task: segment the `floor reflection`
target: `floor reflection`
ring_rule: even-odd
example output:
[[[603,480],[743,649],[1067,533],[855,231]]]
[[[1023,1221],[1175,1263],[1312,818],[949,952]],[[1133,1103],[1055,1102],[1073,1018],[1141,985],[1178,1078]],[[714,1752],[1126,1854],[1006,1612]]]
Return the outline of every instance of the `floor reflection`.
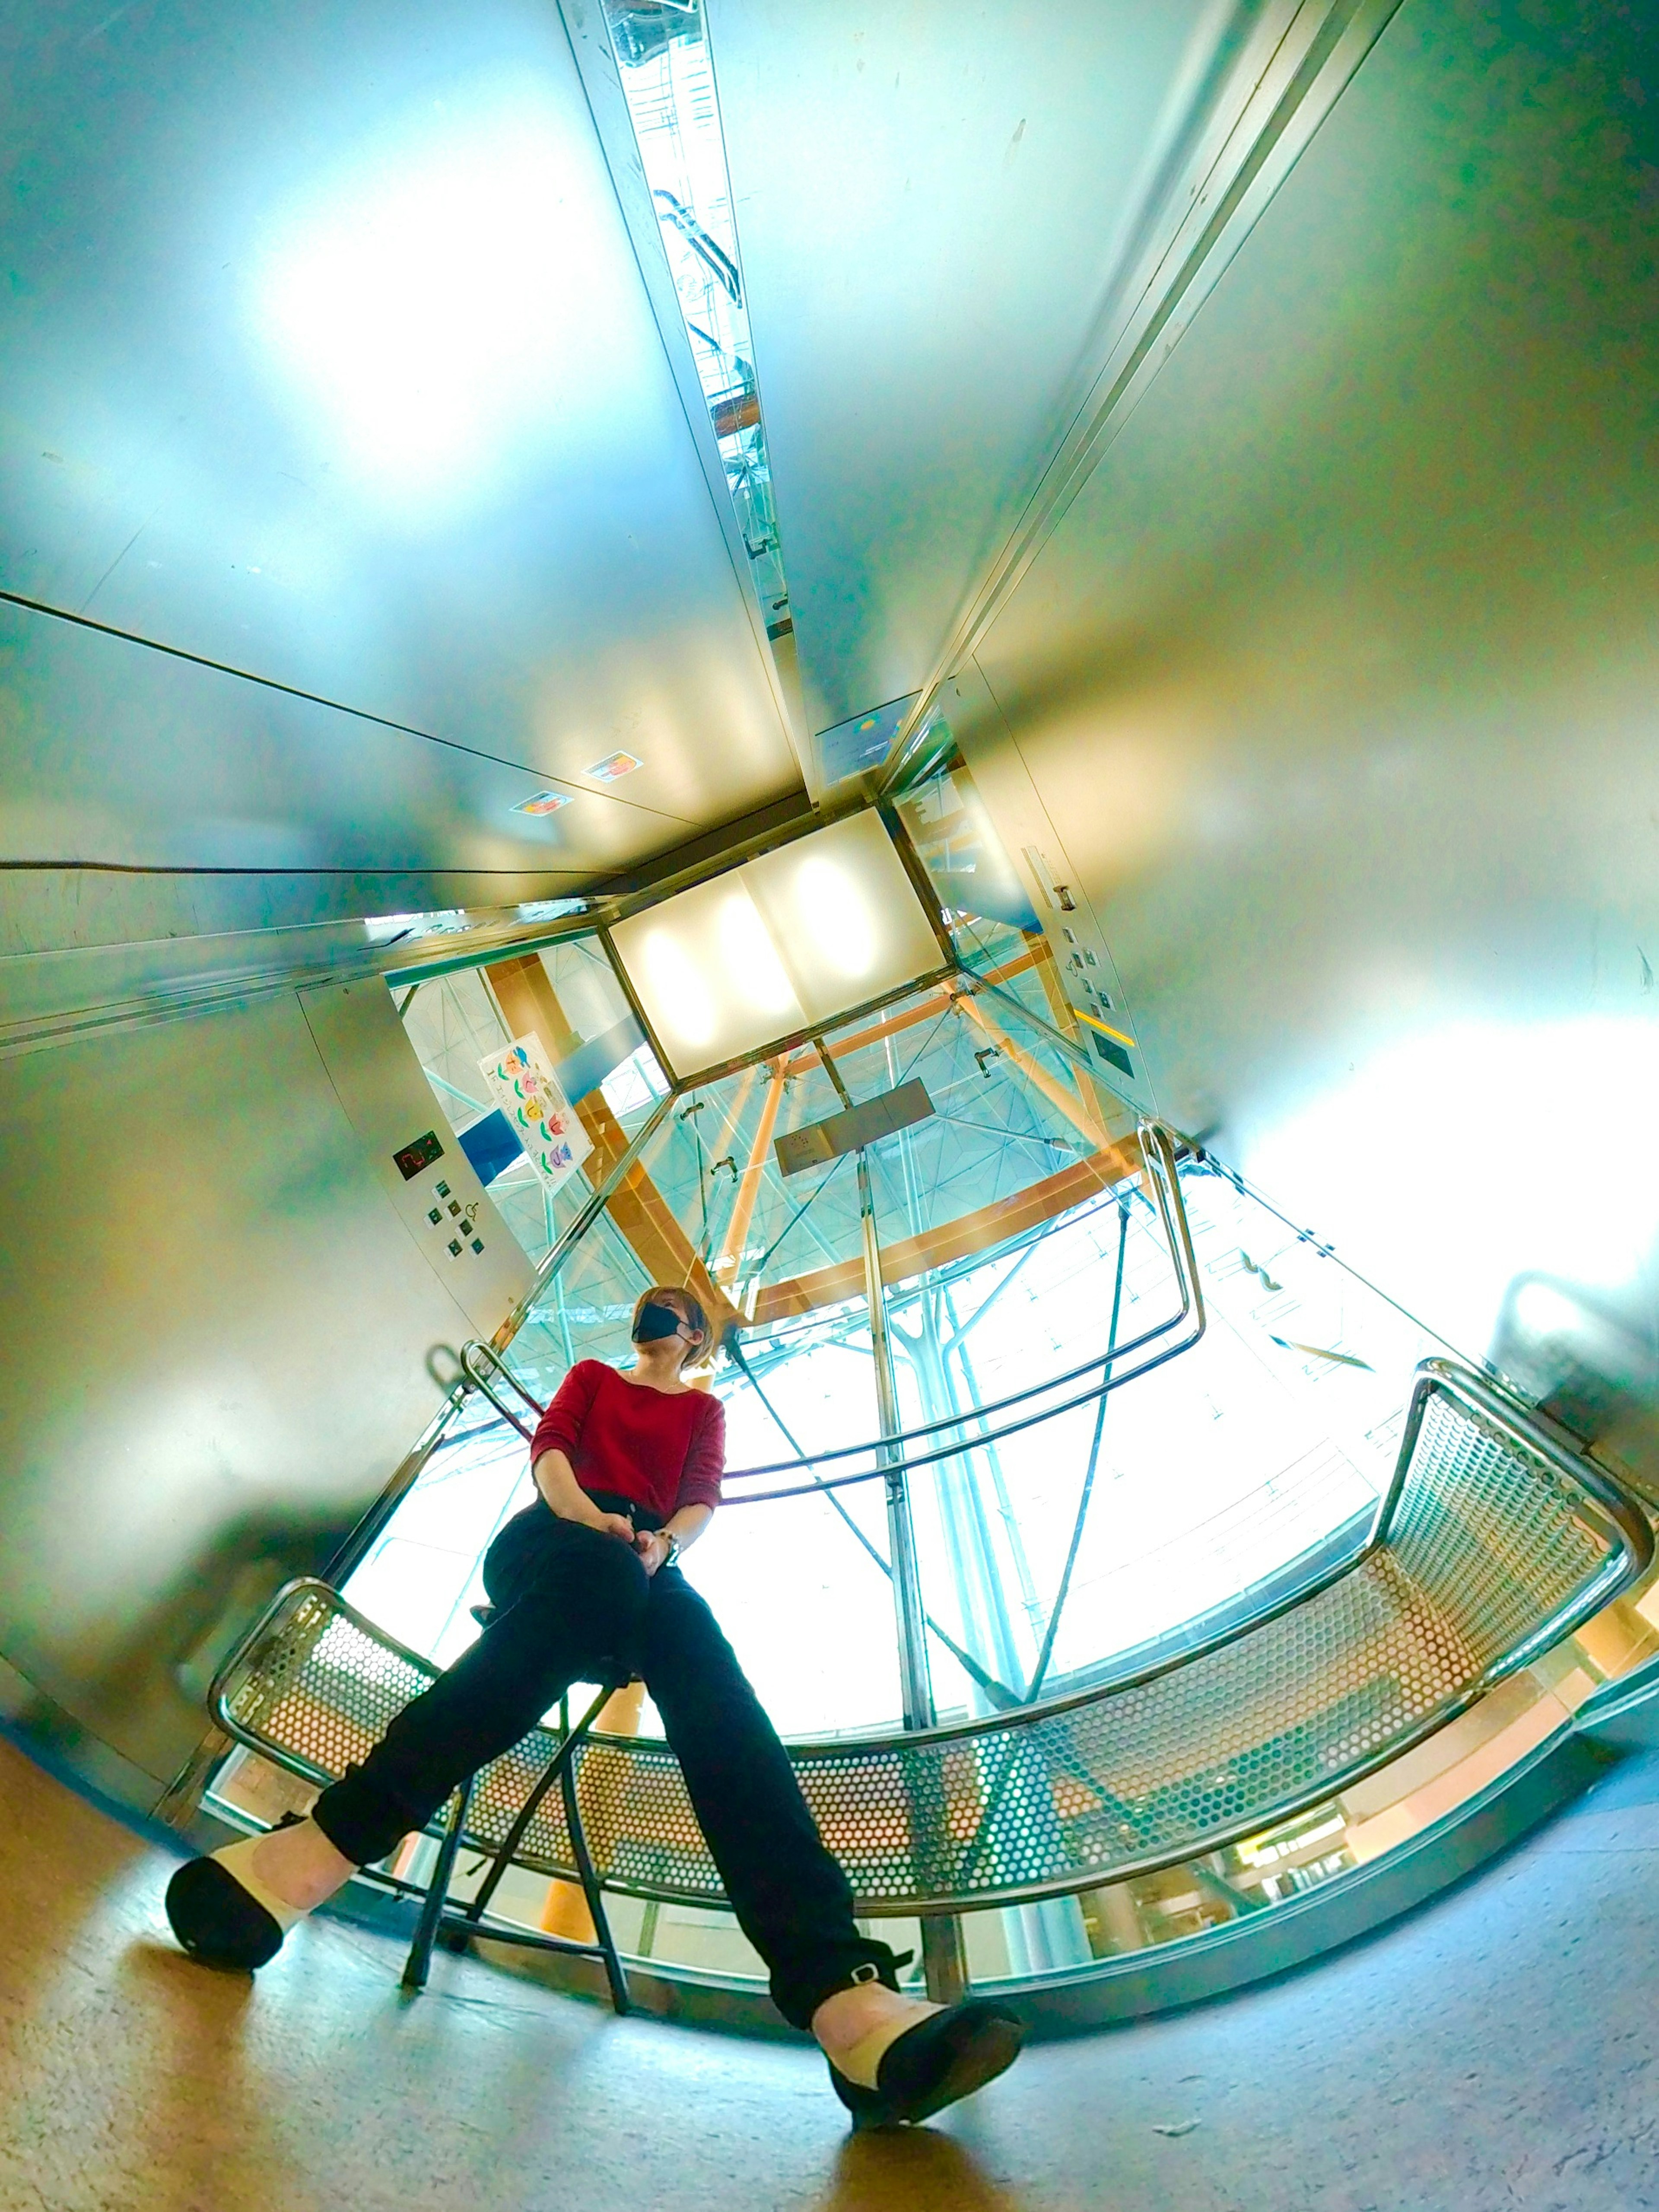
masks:
[[[1026,2212],[1027,2200],[1015,2197],[993,2181],[957,2140],[933,2128],[920,2128],[872,2131],[850,2136],[838,2154],[830,2187],[814,2212]]]

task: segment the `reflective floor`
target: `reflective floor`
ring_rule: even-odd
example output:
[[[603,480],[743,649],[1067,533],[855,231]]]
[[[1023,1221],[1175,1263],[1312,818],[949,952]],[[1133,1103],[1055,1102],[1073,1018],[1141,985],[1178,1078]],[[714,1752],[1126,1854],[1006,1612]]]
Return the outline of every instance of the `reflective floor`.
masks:
[[[1650,1963],[1659,1926],[1659,1757],[1626,1764],[1528,1844],[1458,1892],[1374,1940],[1270,1988],[1090,2039],[1033,2048],[1010,2076],[932,2130],[849,2141],[812,2053],[611,2017],[469,1960],[441,1960],[429,1994],[410,2005],[397,1993],[398,1952],[385,1940],[335,1922],[312,1923],[256,1984],[201,1972],[171,1948],[159,1912],[168,1860],[0,1746],[0,2205],[58,2212],[229,2212],[278,2203],[294,2212],[424,2212],[477,2201],[507,2212],[716,2204],[725,2212],[1633,2212],[1659,2203],[1659,2116]]]

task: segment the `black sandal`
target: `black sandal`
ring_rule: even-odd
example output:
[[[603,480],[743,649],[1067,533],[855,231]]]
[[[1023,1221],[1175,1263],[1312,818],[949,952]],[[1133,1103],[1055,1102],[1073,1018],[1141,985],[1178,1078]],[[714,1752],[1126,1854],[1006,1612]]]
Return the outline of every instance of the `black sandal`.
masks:
[[[216,1859],[203,1856],[181,1865],[170,1880],[165,1895],[165,1910],[175,1936],[186,1954],[200,1963],[225,1970],[252,1972],[269,1963],[281,1948],[284,1931],[276,1918]]]
[[[255,1972],[276,1956],[287,1932],[282,1922],[216,1857],[202,1856],[180,1866],[168,1882],[164,1905],[175,1937],[187,1954],[202,1964],[228,1971]],[[274,1825],[278,1830],[299,1823],[303,1816],[290,1810]]]
[[[874,2089],[852,2082],[830,2062],[831,2081],[838,2097],[852,2115],[855,2130],[919,2123],[976,2090],[1007,2069],[1019,2052],[1025,2033],[1022,2023],[991,2000],[969,2000],[924,2019],[896,2038],[882,2054]]]

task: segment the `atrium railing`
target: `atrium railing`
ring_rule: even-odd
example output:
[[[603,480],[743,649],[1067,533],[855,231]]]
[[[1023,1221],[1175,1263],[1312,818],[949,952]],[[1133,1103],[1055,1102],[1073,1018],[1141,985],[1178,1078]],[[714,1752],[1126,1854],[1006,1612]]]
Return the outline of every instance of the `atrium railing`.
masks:
[[[1382,1766],[1445,1725],[1630,1586],[1652,1561],[1653,1534],[1638,1504],[1558,1430],[1486,1380],[1444,1359],[1419,1368],[1395,1476],[1368,1544],[1323,1577],[1210,1641],[1126,1678],[993,1717],[890,1735],[794,1743],[789,1752],[809,1804],[868,1916],[928,1915],[1037,1901],[1170,1867],[1298,1815]],[[369,1624],[325,1584],[303,1581],[285,1589],[217,1675],[210,1698],[218,1723],[249,1749],[318,1783],[344,1771],[437,1670]],[[665,1901],[718,1905],[723,1893],[671,1749],[650,1739],[592,1737],[579,1754],[575,1784],[594,1863],[606,1888]],[[468,1817],[468,1838],[486,1850],[499,1846],[552,1753],[548,1731],[538,1729],[481,1775]],[[517,1863],[539,1872],[574,1879],[577,1861],[560,1808],[549,1800],[522,1837]]]

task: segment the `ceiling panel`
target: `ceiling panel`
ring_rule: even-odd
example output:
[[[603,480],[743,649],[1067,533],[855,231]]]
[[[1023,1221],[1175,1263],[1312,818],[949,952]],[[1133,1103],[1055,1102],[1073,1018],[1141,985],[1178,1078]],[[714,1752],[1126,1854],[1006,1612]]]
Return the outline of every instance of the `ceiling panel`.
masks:
[[[520,815],[513,807],[542,787],[532,773],[159,651],[0,602],[0,861],[176,868],[469,873],[481,879],[470,896],[479,898],[490,875],[558,874],[563,890],[678,842],[684,831],[674,820],[596,791],[547,817]]]
[[[113,11],[103,0],[12,15],[4,244],[11,290],[0,349],[0,583],[10,590],[393,719],[591,790],[584,769],[621,748],[644,762],[611,796],[699,825],[751,808],[799,782],[769,670],[731,564],[555,8],[491,0],[465,9],[356,0],[269,8],[247,0],[179,0]]]
[[[1136,212],[1225,18],[1205,0],[1121,0],[1121,5],[1036,11],[1007,1],[967,10],[944,0],[883,8],[832,0],[708,0],[729,163],[802,675],[812,727],[818,731],[916,689],[926,678],[960,605],[1014,520],[1046,451]]]

